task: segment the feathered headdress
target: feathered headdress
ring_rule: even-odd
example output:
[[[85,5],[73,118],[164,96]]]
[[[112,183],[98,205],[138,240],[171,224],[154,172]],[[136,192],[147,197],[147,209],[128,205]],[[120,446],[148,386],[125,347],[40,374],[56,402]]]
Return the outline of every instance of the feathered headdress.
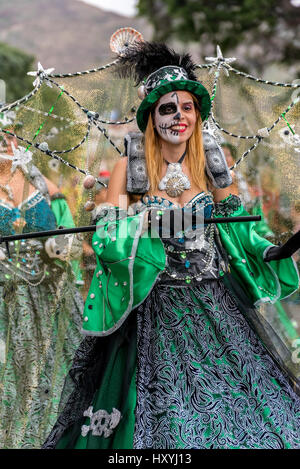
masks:
[[[152,73],[165,66],[175,66],[183,68],[186,72],[189,80],[198,81],[194,72],[196,66],[189,54],[180,55],[170,48],[165,44],[161,43],[148,42],[136,42],[127,47],[126,51],[123,55],[119,57],[119,64],[117,67],[117,71],[122,78],[126,78],[130,77],[134,79],[137,85],[139,84]]]

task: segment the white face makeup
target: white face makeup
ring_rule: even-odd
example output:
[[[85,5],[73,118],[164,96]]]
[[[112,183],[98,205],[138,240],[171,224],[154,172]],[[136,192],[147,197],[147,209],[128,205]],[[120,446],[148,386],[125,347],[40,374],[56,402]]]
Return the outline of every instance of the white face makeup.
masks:
[[[168,93],[160,98],[155,109],[154,118],[155,127],[160,137],[167,142],[174,144],[179,144],[189,139],[193,132],[196,120],[196,115],[194,103],[190,93],[183,91],[173,91]]]

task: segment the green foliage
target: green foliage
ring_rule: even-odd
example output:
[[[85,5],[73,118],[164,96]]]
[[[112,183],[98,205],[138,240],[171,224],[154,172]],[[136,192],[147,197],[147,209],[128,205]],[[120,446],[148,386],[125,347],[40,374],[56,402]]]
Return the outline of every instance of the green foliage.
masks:
[[[0,43],[0,79],[4,80],[6,84],[6,102],[12,102],[20,98],[32,90],[33,87],[32,82],[34,77],[27,76],[27,72],[34,69],[34,57],[25,53],[18,49],[4,43]]]
[[[205,33],[211,41],[222,37],[223,48],[227,47],[234,46],[237,38],[241,38],[247,31],[258,27],[261,23],[265,21],[269,27],[273,27],[276,22],[276,15],[275,10],[276,0],[243,0],[239,1],[231,0],[223,1],[225,0],[184,0],[179,2],[175,0],[140,0],[138,5],[141,16],[145,14],[155,27],[156,40],[165,40],[172,36],[176,36],[184,41],[198,41]],[[168,19],[168,22],[161,22],[161,18]]]
[[[299,59],[299,48],[295,47],[297,32],[297,25],[299,25],[300,9],[295,7],[287,0],[180,0],[138,0],[139,16],[144,16],[150,21],[154,28],[154,40],[161,41],[167,41],[171,39],[175,39],[185,42],[212,43],[221,45],[223,52],[234,48],[243,41],[255,44],[258,40],[268,49],[268,42],[274,50],[278,47],[269,41],[274,36],[283,43],[280,60],[288,62]]]

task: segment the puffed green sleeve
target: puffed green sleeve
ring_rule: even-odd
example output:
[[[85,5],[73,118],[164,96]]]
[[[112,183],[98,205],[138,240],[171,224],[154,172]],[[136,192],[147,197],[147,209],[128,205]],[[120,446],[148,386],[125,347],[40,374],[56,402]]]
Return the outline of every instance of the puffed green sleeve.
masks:
[[[299,286],[299,277],[298,270],[294,261],[292,258],[283,259],[278,261],[264,262],[264,254],[273,244],[269,241],[259,236],[255,230],[255,222],[238,222],[238,223],[217,224],[222,243],[228,255],[232,274],[241,285],[250,297],[253,303],[257,305],[264,302],[269,302],[273,303],[292,294]],[[220,202],[215,204],[215,217],[234,216],[245,216],[249,215],[242,205],[239,198],[235,195],[231,195]]]
[[[145,299],[150,292],[160,272],[165,269],[166,257],[163,243],[159,237],[153,238],[149,237],[147,232],[143,233],[144,212],[135,215],[104,222],[104,218],[100,218],[97,228],[92,240],[92,245],[96,255],[97,266],[95,270],[85,305],[83,321],[83,333],[87,335],[104,336],[112,333],[121,326],[131,311]]]
[[[57,226],[63,226],[67,228],[71,228],[75,227],[75,226],[72,215],[66,200],[64,196],[59,193],[52,196],[51,201],[51,208],[55,216],[56,220]]]

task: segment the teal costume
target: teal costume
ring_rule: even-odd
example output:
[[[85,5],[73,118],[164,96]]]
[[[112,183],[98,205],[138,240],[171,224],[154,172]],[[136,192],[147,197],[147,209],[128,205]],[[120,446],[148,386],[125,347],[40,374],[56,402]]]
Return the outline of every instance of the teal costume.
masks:
[[[83,300],[75,285],[76,280],[70,265],[65,262],[49,258],[44,247],[45,239],[40,238],[9,243],[9,254],[0,263],[0,374],[1,378],[0,397],[0,448],[39,448],[56,420],[60,394],[75,351],[81,341],[80,328],[82,318]],[[50,200],[44,179],[37,170],[33,167],[35,191],[19,206],[15,208],[5,201],[0,200],[0,230],[2,235],[10,235],[14,233],[13,222],[21,216],[26,222],[24,232],[51,230],[61,225],[74,226],[71,214],[65,198],[61,194],[57,194]]]
[[[83,331],[87,336],[77,351],[66,385],[67,392],[62,397],[62,412],[43,448],[153,448],[158,449],[191,448],[300,448],[300,420],[299,373],[289,351],[254,306],[262,302],[274,302],[289,295],[298,288],[299,276],[292,259],[264,263],[263,254],[272,243],[256,234],[253,223],[237,223],[204,226],[204,238],[187,245],[189,227],[180,237],[164,238],[159,227],[156,237],[149,237],[143,220],[144,208],[159,209],[158,215],[176,207],[164,198],[145,196],[135,208],[137,214],[127,217],[120,210],[115,217],[112,209],[104,210],[93,238],[93,245],[97,258],[97,266],[85,306]],[[182,212],[204,210],[204,217],[235,216],[247,214],[236,196],[232,196],[214,205],[210,194],[200,193],[182,208]]]

